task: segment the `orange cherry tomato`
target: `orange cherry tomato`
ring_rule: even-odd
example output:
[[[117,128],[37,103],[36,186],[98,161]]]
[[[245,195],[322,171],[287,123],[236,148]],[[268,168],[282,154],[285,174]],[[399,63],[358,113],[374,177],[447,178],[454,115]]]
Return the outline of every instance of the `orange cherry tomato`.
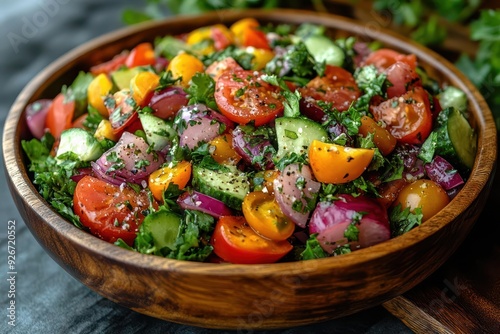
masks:
[[[215,100],[221,113],[231,120],[240,124],[246,124],[252,121],[258,126],[265,124],[271,121],[281,114],[284,110],[283,97],[280,93],[279,87],[273,86],[261,79],[261,73],[254,71],[225,71],[219,78],[216,83],[215,95]]]
[[[59,93],[54,99],[47,113],[46,120],[46,126],[50,132],[55,138],[59,138],[62,132],[63,131],[72,127],[72,121],[74,116],[75,108],[75,104],[74,100],[66,101],[66,97],[63,93]]]
[[[424,88],[420,87],[416,87],[399,97],[395,97],[383,102],[377,106],[372,107],[371,111],[376,121],[382,121],[386,124],[389,131],[399,142],[411,144],[422,144],[431,132],[432,128],[432,114],[428,94]]]
[[[138,192],[127,186],[123,188],[119,186],[113,185],[94,177],[86,175],[78,182],[74,192],[73,207],[74,211],[79,217],[82,224],[89,229],[90,233],[108,242],[112,243],[116,241],[120,238],[130,246],[132,246],[139,228],[145,217],[143,212],[150,207],[149,197],[146,191],[142,190]],[[157,209],[158,205],[152,202],[153,207]]]
[[[127,57],[125,61],[125,65],[130,68],[139,66],[143,66],[154,65],[156,62],[156,57],[154,49],[151,43],[144,42],[139,44],[131,50]]]
[[[311,169],[316,179],[320,182],[338,184],[347,183],[361,176],[373,159],[374,153],[373,149],[354,148],[346,147],[339,145],[314,140],[311,144],[308,152]]]
[[[130,84],[132,94],[134,99],[139,106],[145,106],[150,99],[154,92],[155,88],[159,85],[160,77],[156,74],[152,72],[148,71],[144,71],[138,73],[131,79]]]
[[[224,164],[237,165],[242,158],[235,150],[232,144],[232,134],[226,133],[215,138],[209,142],[209,146],[215,147],[211,155],[214,159],[214,160],[220,164]]]
[[[108,116],[108,112],[106,107],[104,103],[104,99],[107,94],[110,93],[113,88],[113,83],[109,78],[107,74],[101,73],[95,77],[89,84],[87,89],[87,93],[88,103],[93,107],[103,116]]]
[[[180,161],[175,165],[163,167],[157,170],[150,174],[148,184],[151,191],[155,199],[162,202],[164,192],[168,187],[172,183],[177,185],[180,189],[184,189],[189,181],[191,177],[191,163],[187,161]]]
[[[217,222],[210,242],[214,249],[214,253],[223,260],[231,263],[240,264],[253,264],[274,263],[283,257],[294,248],[288,241],[275,241],[263,238],[255,232],[246,222],[244,216],[221,216]]]
[[[392,152],[395,147],[397,143],[397,139],[386,129],[382,127],[370,117],[364,115],[361,119],[361,125],[359,128],[359,133],[365,137],[370,133],[373,134],[373,140],[375,144],[383,155],[387,155]]]
[[[242,209],[245,219],[252,229],[262,236],[270,239],[279,241],[288,239],[293,233],[295,229],[295,224],[287,217],[283,213],[279,205],[275,199],[274,195],[258,191],[255,191],[247,194],[243,200]]]
[[[249,46],[261,49],[269,50],[271,49],[265,33],[263,31],[259,30],[256,28],[248,28],[244,30],[242,38],[242,45],[246,47],[250,47]]]
[[[365,58],[363,62],[363,66],[369,65],[373,65],[377,67],[381,71],[386,69],[398,61],[406,62],[414,71],[417,66],[417,57],[413,54],[403,54],[391,49],[383,48],[372,52]]]
[[[408,184],[402,188],[396,200],[393,205],[395,206],[401,204],[402,209],[409,208],[412,212],[417,208],[421,208],[423,216],[422,221],[426,221],[446,206],[451,201],[445,190],[434,181],[426,179],[420,179]]]
[[[319,76],[313,79],[304,87],[298,89],[304,99],[312,99],[318,101],[324,101],[332,104],[332,107],[337,109],[339,111],[346,111],[352,103],[354,101],[360,96],[360,91],[352,74],[341,67],[329,65],[326,65],[324,76]]]

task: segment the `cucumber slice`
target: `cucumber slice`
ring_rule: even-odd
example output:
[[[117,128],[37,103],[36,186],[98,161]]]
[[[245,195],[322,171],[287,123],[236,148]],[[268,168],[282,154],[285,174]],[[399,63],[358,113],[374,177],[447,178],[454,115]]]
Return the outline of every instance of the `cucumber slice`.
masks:
[[[93,161],[100,157],[105,152],[95,137],[89,132],[81,128],[72,128],[66,130],[61,133],[60,142],[57,151],[56,157],[59,157],[68,152],[76,154],[81,161]]]
[[[312,35],[304,41],[307,49],[311,54],[317,62],[324,62],[329,65],[342,66],[344,62],[345,56],[343,50],[338,46],[329,38],[325,36],[321,35]]]
[[[308,149],[313,140],[325,141],[328,137],[327,131],[319,124],[307,118],[300,118],[283,117],[275,119],[276,134],[278,146],[278,151],[276,156],[277,162],[286,155],[292,153],[296,153],[298,156],[308,152]]]
[[[438,95],[439,103],[443,110],[449,107],[453,107],[457,109],[462,112],[466,112],[467,108],[467,96],[463,91],[456,87],[452,86],[448,86]]]
[[[447,125],[449,137],[452,143],[457,155],[460,160],[468,169],[472,169],[475,160],[477,148],[477,138],[476,134],[470,125],[468,121],[460,111],[454,108],[453,108],[448,118],[448,123]]]
[[[111,73],[111,77],[113,82],[118,89],[119,90],[125,89],[129,89],[130,87],[130,82],[133,77],[142,70],[140,67],[135,67],[133,68],[125,68],[116,70]]]
[[[463,114],[457,108],[448,108],[441,112],[444,116],[440,115],[440,120],[441,126],[435,130],[437,132],[436,149],[436,154],[441,155],[459,169],[464,172],[468,172],[473,166],[475,160],[477,148],[477,135]]]
[[[158,251],[166,247],[174,251],[177,237],[179,236],[181,223],[181,218],[178,214],[162,209],[146,216],[140,228],[140,233],[150,233],[153,240],[154,248]]]
[[[225,168],[217,170],[213,170],[198,166],[193,167],[193,185],[195,189],[207,195],[215,198],[223,202],[229,207],[237,210],[241,210],[241,206],[244,198],[250,190],[250,185],[248,177],[246,174],[240,171],[234,166],[224,166]]]
[[[163,119],[148,113],[140,113],[139,117],[145,133],[148,144],[153,146],[155,150],[160,150],[172,142],[172,141],[177,135],[176,131],[173,128],[173,123],[163,120]]]

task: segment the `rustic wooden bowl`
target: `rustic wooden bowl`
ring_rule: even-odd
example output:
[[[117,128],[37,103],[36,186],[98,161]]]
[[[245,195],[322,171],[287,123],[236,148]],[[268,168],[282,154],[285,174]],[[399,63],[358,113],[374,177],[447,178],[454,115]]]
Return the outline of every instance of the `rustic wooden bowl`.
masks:
[[[382,303],[405,292],[426,278],[446,261],[470,231],[482,209],[490,189],[494,174],[497,150],[496,127],[487,105],[477,89],[450,63],[435,53],[391,32],[381,29],[376,22],[357,22],[332,15],[290,10],[268,11],[249,10],[240,12],[222,11],[195,17],[180,17],[130,27],[93,40],[58,59],[33,79],[17,98],[6,120],[3,141],[3,147],[9,187],[20,213],[33,234],[55,261],[81,282],[108,299],[138,312],[174,322],[212,328],[241,329],[265,329],[297,326],[345,316]],[[128,251],[103,241],[78,229],[53,211],[37,192],[30,179],[20,141],[30,137],[24,117],[24,110],[27,104],[37,99],[54,97],[62,85],[71,83],[79,70],[88,70],[91,65],[109,59],[123,49],[129,49],[141,41],[153,41],[155,36],[182,33],[201,26],[222,22],[228,24],[247,16],[254,17],[262,22],[295,24],[309,22],[328,26],[334,36],[356,35],[363,39],[380,41],[389,47],[417,55],[420,62],[440,81],[450,83],[465,91],[469,99],[473,125],[477,131],[479,147],[473,170],[463,190],[440,212],[421,226],[404,235],[378,245],[338,257],[299,262],[264,265],[227,265],[178,261]]]

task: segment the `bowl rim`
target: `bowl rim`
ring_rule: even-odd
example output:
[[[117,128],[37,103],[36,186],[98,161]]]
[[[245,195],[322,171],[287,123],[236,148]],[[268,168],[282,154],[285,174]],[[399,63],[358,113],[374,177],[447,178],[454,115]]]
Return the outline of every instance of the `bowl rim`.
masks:
[[[335,270],[352,266],[361,266],[365,263],[381,257],[394,255],[402,249],[421,242],[447,225],[460,214],[452,209],[453,203],[460,202],[462,208],[468,207],[488,183],[485,174],[494,173],[496,161],[496,130],[492,115],[484,99],[472,83],[447,60],[439,54],[385,28],[370,29],[356,20],[328,13],[320,13],[306,10],[284,9],[265,10],[253,9],[244,11],[226,10],[197,15],[178,16],[122,28],[92,39],[58,58],[35,76],[23,89],[17,97],[6,118],[3,135],[3,150],[6,175],[12,184],[11,192],[19,194],[25,206],[31,206],[45,222],[47,227],[68,238],[71,242],[92,254],[131,266],[152,270],[169,269],[175,264],[175,272],[194,273],[202,271],[214,275],[239,275],[243,272],[250,277],[259,277],[271,275],[281,275],[285,273],[306,274],[318,267],[328,270]],[[318,24],[327,23],[334,20],[344,28],[349,28],[349,33],[380,41],[386,45],[391,45],[417,55],[417,59],[434,67],[439,65],[439,69],[451,83],[466,92],[471,109],[481,111],[475,118],[477,123],[478,147],[474,166],[464,187],[447,207],[420,226],[403,235],[373,246],[340,256],[303,261],[251,265],[202,263],[176,260],[132,252],[106,242],[76,227],[51,209],[50,205],[41,197],[29,178],[28,170],[23,163],[19,122],[24,113],[24,107],[51,84],[50,76],[67,71],[71,63],[83,55],[102,46],[155,27],[177,23],[192,23],[193,18],[198,19],[202,27],[206,21],[214,22],[220,19],[225,22],[234,21],[238,18],[252,16],[262,20],[276,20],[276,13],[283,17],[282,22],[297,23],[303,22],[304,18]],[[494,139],[494,143],[486,143],[486,137]],[[43,217],[43,212],[49,212]]]

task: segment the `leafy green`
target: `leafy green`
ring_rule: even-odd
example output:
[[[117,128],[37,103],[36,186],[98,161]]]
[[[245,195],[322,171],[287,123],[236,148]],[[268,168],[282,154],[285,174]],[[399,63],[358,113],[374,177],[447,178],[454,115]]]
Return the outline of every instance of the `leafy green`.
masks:
[[[423,216],[421,208],[415,208],[414,213],[410,212],[410,208],[408,207],[403,210],[400,203],[391,210],[389,214],[389,219],[391,228],[392,238],[406,233],[417,226],[421,225]]]
[[[360,112],[368,112],[369,104],[372,97],[379,95],[383,97],[386,97],[385,91],[388,84],[386,78],[388,77],[383,73],[379,73],[374,65],[369,65],[362,67],[358,67],[354,73],[354,77],[359,88],[363,94],[356,100],[355,104],[355,108]]]
[[[311,234],[306,242],[306,247],[299,256],[300,260],[308,260],[328,257],[328,253],[324,251],[319,242],[317,239],[317,234]]]
[[[87,90],[90,83],[94,79],[93,74],[82,71],[80,71],[78,75],[69,87],[63,85],[62,91],[65,96],[65,101],[75,101],[75,111],[74,118],[78,117],[86,112],[88,103],[87,98]]]
[[[21,144],[30,161],[29,167],[29,171],[33,173],[33,181],[42,197],[52,205],[57,212],[70,221],[77,227],[82,228],[79,217],[73,213],[73,196],[76,184],[71,178],[76,172],[78,168],[84,166],[79,160],[57,160],[50,155],[50,149],[54,140],[48,132],[41,140],[33,139],[29,141],[23,140]]]
[[[284,117],[297,117],[301,115],[300,111],[299,104],[301,97],[301,95],[299,91],[292,92],[285,82],[283,78],[280,78],[275,75],[263,75],[262,80],[271,84],[271,85],[279,87],[281,90],[281,94],[284,96],[285,100],[283,103],[284,105]]]
[[[204,73],[198,72],[193,76],[191,80],[191,84],[186,91],[189,95],[189,104],[195,104],[199,103],[204,104],[208,107],[214,110],[218,110],[217,104],[216,104],[214,96],[215,90],[215,82],[213,78],[209,75]]]

